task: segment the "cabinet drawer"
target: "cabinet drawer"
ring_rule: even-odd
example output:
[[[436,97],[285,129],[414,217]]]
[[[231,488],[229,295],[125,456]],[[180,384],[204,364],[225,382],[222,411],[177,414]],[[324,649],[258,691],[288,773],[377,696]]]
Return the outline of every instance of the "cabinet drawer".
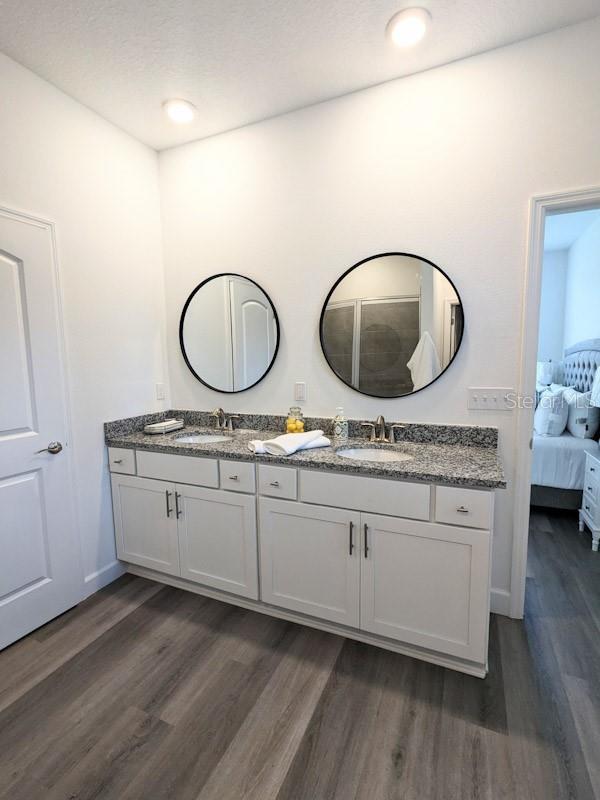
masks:
[[[586,453],[586,457],[585,474],[586,480],[600,480],[600,462],[593,457],[590,453]]]
[[[297,470],[283,467],[264,465],[262,464],[258,466],[258,474],[259,490],[260,494],[270,496],[293,500],[297,500]]]
[[[594,500],[597,494],[597,488],[600,481],[600,464],[588,454],[586,458],[586,463],[584,485],[584,490],[594,495]]]
[[[591,522],[595,524],[598,517],[597,505],[595,501],[591,499],[588,493],[584,492],[582,503],[582,510]]]
[[[584,497],[586,496],[590,499],[595,503],[597,502],[598,494],[598,479],[593,475],[586,474],[583,489],[584,493]]]
[[[438,486],[436,490],[435,519],[438,522],[476,528],[491,529],[492,511],[492,493],[488,491]]]
[[[220,468],[221,488],[227,490],[249,493],[255,493],[255,469],[253,463],[224,460],[219,461]]]
[[[343,508],[422,520],[429,520],[430,494],[430,485],[350,475],[330,474],[315,471],[303,470],[300,473],[300,496],[302,501]]]
[[[135,475],[136,471],[136,467],[135,450],[123,448],[108,447],[108,456],[109,468],[111,472],[124,474]]]
[[[218,488],[219,482],[217,460],[199,457],[177,455],[140,450],[136,452],[138,475],[167,481]]]

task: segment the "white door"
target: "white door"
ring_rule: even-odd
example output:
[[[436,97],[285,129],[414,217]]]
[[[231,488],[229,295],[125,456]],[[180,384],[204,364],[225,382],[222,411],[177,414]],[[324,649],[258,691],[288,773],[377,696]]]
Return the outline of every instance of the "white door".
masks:
[[[253,599],[258,599],[257,537],[256,532],[256,497],[220,490],[207,489],[177,484],[176,490],[182,577],[208,586]]]
[[[267,603],[352,627],[358,627],[359,618],[360,563],[359,532],[360,515],[356,512],[284,501],[261,498],[259,502],[260,514],[261,599]]]
[[[486,531],[432,524],[370,514],[361,514],[361,629],[422,647],[481,663],[486,662],[489,601],[490,532]]]
[[[111,479],[117,555],[122,560],[174,575],[180,575],[175,495],[175,485],[164,481],[117,474],[112,474]]]
[[[0,648],[6,646],[79,602],[83,588],[79,541],[75,530],[69,470],[67,420],[60,319],[52,231],[50,225],[0,210]],[[45,450],[53,441],[52,452]]]
[[[276,331],[272,306],[264,292],[255,284],[236,277],[230,280],[232,339],[234,391],[246,389],[256,383],[267,370],[273,358],[276,339]]]

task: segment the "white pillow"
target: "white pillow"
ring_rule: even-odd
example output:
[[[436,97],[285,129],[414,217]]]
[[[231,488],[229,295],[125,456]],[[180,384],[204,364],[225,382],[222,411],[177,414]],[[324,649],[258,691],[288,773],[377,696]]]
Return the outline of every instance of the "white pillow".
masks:
[[[590,405],[591,392],[581,393],[572,388],[569,388],[564,391],[563,396],[568,405],[568,412],[567,429],[574,437],[588,439],[594,438],[600,426],[600,408],[594,407]]]
[[[542,394],[537,408],[534,415],[534,429],[537,434],[545,436],[560,436],[564,431],[567,424],[568,416],[568,406],[563,396],[564,389],[562,386],[560,391],[545,390]]]
[[[600,368],[597,368],[595,374],[591,391],[591,403],[595,406],[600,406]]]
[[[564,392],[567,388],[574,388],[572,387],[568,387],[562,384],[552,383],[551,383],[549,387],[547,387],[551,392],[556,393]]]

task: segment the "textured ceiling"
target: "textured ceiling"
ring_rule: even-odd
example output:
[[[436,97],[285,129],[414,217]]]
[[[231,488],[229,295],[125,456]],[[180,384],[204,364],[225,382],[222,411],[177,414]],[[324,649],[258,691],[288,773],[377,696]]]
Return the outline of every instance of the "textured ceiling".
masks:
[[[408,0],[125,0],[0,0],[0,50],[150,146],[160,149],[207,136],[394,78],[400,77],[600,15],[600,0]],[[384,37],[385,25],[394,12],[411,5],[426,6],[434,17],[430,35],[412,51],[397,51]],[[199,108],[197,121],[180,128],[164,118],[160,103],[168,97],[185,97]]]
[[[544,249],[548,251],[568,249],[591,225],[595,224],[600,217],[600,209],[587,210],[549,215],[546,219],[544,238]]]

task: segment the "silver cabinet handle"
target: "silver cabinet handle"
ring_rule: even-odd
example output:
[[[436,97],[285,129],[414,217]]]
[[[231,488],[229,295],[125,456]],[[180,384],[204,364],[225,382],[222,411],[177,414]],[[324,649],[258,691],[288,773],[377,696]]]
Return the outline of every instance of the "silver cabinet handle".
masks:
[[[170,518],[171,511],[170,502],[170,498],[171,492],[168,490],[165,491],[166,507],[166,516]]]
[[[229,475],[229,480],[236,481],[240,480],[238,475],[231,475],[230,477]]]
[[[175,501],[176,517],[178,518],[181,516],[182,512],[179,505],[179,499],[182,495],[176,491],[175,494]]]
[[[53,441],[48,444],[47,448],[44,448],[35,452],[35,454],[39,454],[47,452],[53,455],[55,455],[61,452],[63,448],[62,443],[57,441]]]
[[[368,526],[365,522],[364,527],[364,557],[367,558],[368,556],[369,551],[368,542]]]
[[[465,514],[469,513],[469,509],[464,506],[460,506],[455,510],[459,513],[463,513]]]
[[[352,556],[353,554],[354,549],[353,534],[354,524],[351,520],[349,523],[349,555]]]
[[[274,487],[278,488],[280,485],[279,481],[271,481],[269,485],[273,487]]]

